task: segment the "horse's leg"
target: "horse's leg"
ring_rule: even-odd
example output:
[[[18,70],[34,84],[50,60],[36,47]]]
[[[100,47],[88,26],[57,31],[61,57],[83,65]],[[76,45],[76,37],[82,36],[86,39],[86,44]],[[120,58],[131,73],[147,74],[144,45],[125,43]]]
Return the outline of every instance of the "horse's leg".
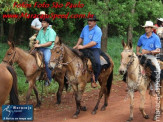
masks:
[[[34,85],[33,89],[36,96],[37,102],[36,106],[34,107],[40,107],[41,103],[41,101],[39,99],[38,95],[38,91],[35,85]]]
[[[64,78],[59,79],[58,77],[57,79],[57,83],[58,81],[59,87],[57,93],[57,100],[56,104],[60,104],[61,102],[61,96],[63,91],[64,85]]]
[[[130,103],[130,116],[128,120],[126,121],[129,122],[133,120],[133,115],[134,101],[134,90],[131,90],[129,89]]]
[[[80,112],[80,110],[85,111],[87,110],[85,106],[81,106],[80,100],[81,102],[83,92],[86,85],[86,83],[85,83],[81,81],[80,80],[80,84],[78,86],[76,85],[72,85],[73,90],[74,88],[75,95],[76,107],[76,111],[74,115],[73,114],[73,118],[75,118],[75,120],[78,116]]]
[[[108,95],[107,90],[105,90],[104,95],[104,104],[101,108],[101,111],[104,111],[108,105],[108,101],[109,93]],[[106,88],[105,87],[105,89],[106,89]]]
[[[141,98],[140,105],[139,109],[145,119],[149,119],[149,116],[145,113],[144,109],[145,97],[146,93],[146,89],[144,89],[140,91]]]
[[[99,97],[97,102],[92,112],[92,114],[96,114],[96,112],[98,109],[99,104],[101,99],[103,95],[103,89],[102,86],[99,93]]]
[[[32,80],[30,80],[29,83],[29,87],[26,97],[26,103],[27,105],[30,97],[30,95],[32,90],[34,86],[34,84]]]
[[[161,82],[161,89],[159,90],[161,90],[160,94],[161,100],[160,102],[161,112],[163,112],[163,80],[159,81]]]

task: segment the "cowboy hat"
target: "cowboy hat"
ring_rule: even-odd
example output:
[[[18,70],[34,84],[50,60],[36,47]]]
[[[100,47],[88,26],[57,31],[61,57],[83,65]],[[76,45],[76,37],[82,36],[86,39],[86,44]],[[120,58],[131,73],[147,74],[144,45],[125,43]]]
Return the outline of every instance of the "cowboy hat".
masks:
[[[45,15],[45,11],[40,11],[40,15]]]
[[[40,19],[39,18],[40,22],[45,21],[48,23],[50,24],[48,25],[53,25],[53,24],[49,18],[44,18],[46,19]]]
[[[91,21],[99,21],[99,19],[97,19],[95,15],[92,17],[90,17],[86,20]]]
[[[156,26],[154,26],[152,21],[146,21],[144,26],[141,27],[150,27],[154,28]]]
[[[163,18],[157,18],[159,21],[163,22]]]

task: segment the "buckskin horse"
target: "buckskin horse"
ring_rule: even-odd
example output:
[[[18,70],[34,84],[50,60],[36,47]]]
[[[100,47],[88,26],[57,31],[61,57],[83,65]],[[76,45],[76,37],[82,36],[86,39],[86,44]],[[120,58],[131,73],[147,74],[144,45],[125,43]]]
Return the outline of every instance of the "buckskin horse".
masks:
[[[10,47],[7,51],[4,58],[3,57],[3,62],[5,62],[11,65],[14,63],[17,63],[19,67],[23,70],[25,77],[26,75],[27,80],[29,83],[29,88],[26,97],[26,104],[28,104],[28,103],[32,89],[33,89],[36,96],[37,102],[35,107],[40,107],[41,103],[41,102],[38,96],[38,92],[36,86],[36,80],[38,80],[41,76],[41,71],[38,66],[36,60],[34,56],[25,51],[20,48],[16,47],[15,46],[13,42],[8,42],[8,44]],[[62,69],[58,70],[57,71],[57,72],[52,71],[52,76],[59,84],[59,88],[57,94],[57,103],[60,104],[61,100],[60,96],[61,96],[64,86],[63,84],[65,83],[66,86],[66,79],[64,77],[65,70],[66,71],[64,67]]]
[[[152,58],[150,60],[148,57],[148,61],[146,61],[142,58],[146,58],[147,60],[148,55],[141,57],[140,62],[139,60],[135,53],[133,51],[132,47],[132,43],[130,42],[127,44],[126,45],[122,40],[123,50],[121,54],[121,64],[119,68],[119,71],[121,75],[124,75],[127,71],[127,81],[128,91],[130,98],[130,115],[128,120],[126,121],[132,121],[133,119],[134,98],[134,90],[138,90],[140,93],[141,98],[140,105],[139,109],[145,119],[148,119],[149,117],[144,110],[144,108],[145,98],[147,89],[152,78],[152,80],[156,80],[156,75],[154,71],[157,71],[159,72],[159,68],[158,66],[154,66],[153,64],[157,64],[154,62],[157,61],[155,57],[154,59],[151,55]],[[161,78],[160,85],[162,86],[161,91],[161,111],[163,111],[163,97],[162,99],[163,91],[163,81]],[[147,65],[149,66],[152,65],[152,68],[151,67],[147,67]],[[145,63],[149,63],[147,64]],[[152,69],[153,71],[151,71]]]
[[[87,68],[85,68],[85,64],[81,58],[71,49],[62,43],[61,40],[58,40],[55,44],[54,48],[51,50],[52,54],[49,64],[49,67],[55,70],[55,69],[58,65],[62,65],[66,67],[67,71],[66,72],[66,76],[70,85],[72,86],[75,95],[76,107],[76,111],[73,116],[73,118],[77,118],[80,112],[80,110],[82,111],[86,111],[87,109],[86,107],[81,105],[82,94],[83,94],[86,84],[91,81],[92,74],[89,72]],[[101,108],[101,110],[105,110],[108,104],[108,98],[110,94],[113,77],[113,69],[114,65],[112,59],[108,55],[110,62],[110,66],[106,69],[101,70],[100,76],[99,76],[98,80],[101,87],[99,94],[98,100],[92,112],[92,114],[96,114],[100,101],[103,95],[104,95],[104,104]]]
[[[10,93],[10,104],[13,105],[18,105],[19,103],[18,95],[17,84],[17,78],[16,74],[14,70],[11,66],[7,66],[7,65],[2,63],[1,65],[0,63],[0,118],[2,114],[2,106],[5,102],[7,99]]]

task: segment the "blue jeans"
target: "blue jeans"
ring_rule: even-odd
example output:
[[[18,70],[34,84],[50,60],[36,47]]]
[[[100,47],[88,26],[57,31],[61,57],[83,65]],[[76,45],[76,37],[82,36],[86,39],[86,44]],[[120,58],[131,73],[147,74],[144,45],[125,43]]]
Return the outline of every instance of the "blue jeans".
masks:
[[[51,50],[48,48],[39,48],[39,52],[40,51],[43,53],[45,65],[47,76],[49,81],[51,82],[52,77],[51,76],[51,71],[48,67],[48,64],[50,60],[51,56]]]
[[[101,50],[98,48],[88,48],[86,49],[82,49],[79,51],[83,52],[84,56],[90,59],[92,63],[92,67],[94,72],[95,78],[96,83],[97,81],[101,71],[101,69],[100,56]]]

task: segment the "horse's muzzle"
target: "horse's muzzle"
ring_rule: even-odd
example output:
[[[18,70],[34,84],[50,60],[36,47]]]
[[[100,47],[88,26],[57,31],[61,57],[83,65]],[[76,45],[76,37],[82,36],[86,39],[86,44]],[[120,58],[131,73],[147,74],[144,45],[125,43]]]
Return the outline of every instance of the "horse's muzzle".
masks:
[[[119,70],[120,75],[124,75],[125,73],[125,71],[123,70]]]

